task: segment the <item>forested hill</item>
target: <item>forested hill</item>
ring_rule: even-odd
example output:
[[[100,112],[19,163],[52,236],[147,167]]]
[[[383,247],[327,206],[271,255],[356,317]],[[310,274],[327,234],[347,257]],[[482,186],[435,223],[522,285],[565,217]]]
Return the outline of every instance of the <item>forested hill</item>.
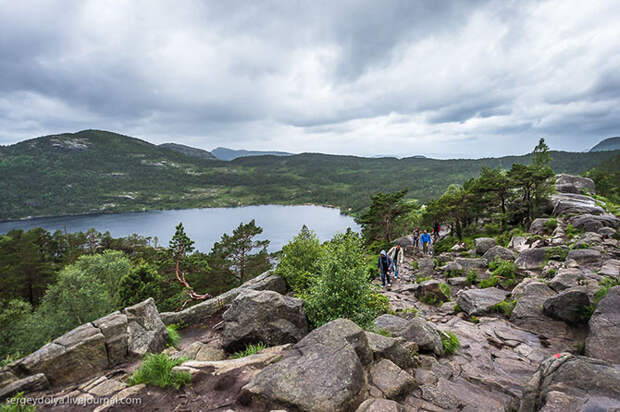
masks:
[[[440,196],[451,183],[461,184],[467,179],[478,175],[482,166],[510,168],[513,162],[529,163],[529,155],[470,160],[440,160],[420,158],[384,158],[378,159],[318,154],[303,154],[284,157],[274,156],[243,157],[229,162],[196,158],[137,139],[105,131],[88,130],[79,132],[43,137],[0,148],[0,220],[37,216],[199,207],[217,207],[272,203],[279,204],[295,204],[312,203],[333,205],[353,214],[368,205],[370,194],[409,188],[408,197],[424,201]],[[553,171],[580,174],[620,152],[616,151],[583,153],[551,152]]]

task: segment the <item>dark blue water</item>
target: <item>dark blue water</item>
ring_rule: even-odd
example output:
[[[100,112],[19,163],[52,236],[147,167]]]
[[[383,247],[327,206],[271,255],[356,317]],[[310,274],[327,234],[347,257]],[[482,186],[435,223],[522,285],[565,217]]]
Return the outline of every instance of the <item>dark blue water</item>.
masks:
[[[329,240],[334,234],[345,231],[349,227],[355,231],[361,230],[351,217],[341,215],[337,209],[315,206],[292,206],[264,205],[235,208],[210,208],[95,215],[44,218],[22,221],[0,223],[0,233],[5,233],[12,229],[28,230],[38,226],[50,231],[60,230],[70,232],[86,231],[92,227],[101,232],[109,231],[113,237],[124,237],[135,233],[144,236],[157,237],[159,245],[167,245],[173,234],[177,223],[183,222],[186,232],[195,243],[196,248],[204,252],[209,252],[213,244],[220,239],[223,233],[231,233],[241,222],[246,223],[255,218],[257,225],[263,228],[263,234],[257,238],[271,240],[269,251],[278,251],[296,235],[304,224],[317,233],[321,241]]]

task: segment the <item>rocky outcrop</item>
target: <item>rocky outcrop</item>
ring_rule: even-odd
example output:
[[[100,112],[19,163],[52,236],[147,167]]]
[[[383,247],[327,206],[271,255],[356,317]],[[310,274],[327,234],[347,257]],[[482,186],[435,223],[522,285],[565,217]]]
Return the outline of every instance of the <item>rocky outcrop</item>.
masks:
[[[462,290],[457,294],[457,303],[462,310],[469,315],[476,315],[476,316],[488,313],[493,306],[505,300],[508,295],[508,292],[494,287],[489,287],[491,288]]]
[[[523,398],[520,404],[519,412],[544,411],[610,411],[620,409],[620,365],[610,365],[605,362],[590,358],[563,353],[552,356],[542,363],[526,387]]]
[[[572,193],[581,194],[585,192],[592,194],[596,193],[595,192],[595,184],[593,180],[589,178],[578,176],[563,174],[556,175],[556,180],[555,187],[558,192],[563,193]]]
[[[246,345],[263,342],[270,346],[292,343],[296,343],[308,333],[308,325],[302,300],[285,296],[273,291],[265,291],[245,290],[237,296],[223,316],[224,323],[223,340],[223,346],[227,351],[232,352],[244,349]]]
[[[36,391],[47,389],[49,387],[49,383],[46,377],[43,373],[38,373],[18,380],[15,380],[5,385],[0,388],[0,402],[17,394],[17,393],[24,392],[26,393]]]
[[[514,261],[516,257],[514,253],[510,250],[501,246],[494,246],[489,249],[484,253],[483,258],[488,262],[493,262],[496,258],[502,260],[507,260]]]
[[[243,291],[248,289],[255,290],[269,290],[284,294],[287,290],[286,282],[279,276],[273,275],[269,272],[265,272],[257,277],[245,283],[241,286],[226,292],[214,298],[210,299],[179,312],[164,312],[160,314],[162,321],[167,325],[179,323],[190,325],[198,324],[206,321],[212,316],[229,304]]]
[[[579,280],[584,278],[584,274],[582,270],[574,268],[567,268],[565,269],[560,269],[556,275],[548,282],[548,286],[552,289],[557,292],[578,286]]]
[[[351,321],[340,319],[328,323],[313,331],[295,345],[291,351],[287,352],[281,360],[264,368],[242,390],[242,402],[257,410],[264,410],[266,405],[281,405],[281,407],[313,412],[354,410],[362,403],[367,384],[364,367],[372,361],[372,355],[365,332]]]
[[[458,257],[454,260],[457,264],[461,265],[466,273],[472,270],[479,272],[484,272],[488,266],[488,262],[482,258],[468,258]]]
[[[142,356],[149,352],[154,353],[160,352],[165,348],[168,338],[168,333],[165,326],[160,317],[152,297],[145,301],[127,308],[123,311],[127,318],[128,349],[129,353],[137,356]]]
[[[446,296],[440,287],[441,282],[433,279],[425,281],[417,286],[414,292],[417,298],[424,301],[441,302],[448,301],[450,298],[450,296]]]
[[[374,325],[378,328],[390,332],[393,336],[397,336],[416,343],[421,351],[428,351],[439,355],[443,355],[443,346],[440,335],[435,327],[431,323],[419,318],[408,320],[392,315],[386,314],[380,316],[374,321]]]
[[[604,215],[582,214],[583,215],[576,216],[570,220],[571,225],[576,228],[583,230],[587,232],[598,232],[602,228],[606,227],[616,230],[620,224],[620,219],[619,219],[612,215],[602,214]]]
[[[477,238],[474,240],[475,244],[475,251],[477,255],[483,255],[486,251],[495,246],[496,246],[496,242],[495,239],[487,237],[480,237],[482,238]]]
[[[109,364],[112,365],[124,361],[128,355],[128,322],[126,313],[115,312],[93,322],[93,325],[101,331],[105,338],[105,344],[108,356]]]
[[[415,379],[410,374],[403,370],[391,361],[387,359],[383,359],[377,363],[372,365],[369,372],[369,384],[378,389],[385,398],[393,400],[402,399],[409,392],[417,386]]]
[[[575,261],[581,265],[600,265],[602,259],[601,252],[595,249],[573,249],[569,251],[566,259]]]
[[[382,359],[388,359],[404,370],[413,366],[413,360],[411,354],[411,349],[408,350],[403,343],[403,339],[397,339],[390,337],[384,336],[371,332],[366,332],[369,347],[373,354],[373,358],[376,362]],[[412,349],[417,350],[417,344]]]
[[[577,288],[573,289],[565,290],[556,295],[546,299],[543,305],[543,312],[549,317],[571,323],[572,324],[582,322],[586,319],[586,309],[591,304],[587,294],[584,290]]]
[[[594,215],[600,215],[605,214],[605,210],[601,207],[597,205],[594,199],[588,196],[576,194],[562,193],[551,195],[551,201],[554,206],[553,215],[558,217],[563,216],[569,216],[589,214]]]
[[[604,360],[616,364],[620,364],[620,346],[619,342],[620,336],[620,286],[615,286],[609,290],[607,294],[599,303],[589,322],[590,333],[586,340],[585,351],[588,356]]]

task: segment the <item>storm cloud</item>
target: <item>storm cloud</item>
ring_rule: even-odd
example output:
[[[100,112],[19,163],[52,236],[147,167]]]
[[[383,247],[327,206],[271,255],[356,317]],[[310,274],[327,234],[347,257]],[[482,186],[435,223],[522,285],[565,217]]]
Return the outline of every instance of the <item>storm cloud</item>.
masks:
[[[527,153],[542,136],[554,150],[585,151],[603,138],[620,134],[620,5],[617,1],[413,1],[153,1],[42,1],[0,2],[0,145],[38,136],[90,128],[115,131],[159,143],[172,141],[208,149],[220,146],[249,149],[369,155],[382,154],[469,157]]]

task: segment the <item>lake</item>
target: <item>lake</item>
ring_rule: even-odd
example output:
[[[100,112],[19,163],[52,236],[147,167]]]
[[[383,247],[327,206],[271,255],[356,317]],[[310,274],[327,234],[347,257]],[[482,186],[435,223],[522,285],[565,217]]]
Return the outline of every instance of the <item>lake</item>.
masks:
[[[230,234],[241,222],[247,223],[254,218],[257,225],[263,228],[263,234],[256,238],[271,240],[269,251],[278,251],[296,235],[304,224],[314,231],[323,242],[339,232],[345,232],[348,227],[359,232],[360,228],[351,217],[340,214],[338,209],[316,206],[294,206],[264,205],[235,208],[208,208],[93,215],[55,217],[0,223],[0,233],[5,233],[12,229],[28,230],[39,226],[51,232],[57,230],[72,232],[86,231],[92,227],[101,232],[109,231],[113,237],[124,237],[135,233],[144,236],[157,237],[159,245],[167,245],[173,234],[177,223],[182,222],[189,237],[195,241],[195,247],[200,251],[209,252],[214,243],[219,240],[224,232]]]

